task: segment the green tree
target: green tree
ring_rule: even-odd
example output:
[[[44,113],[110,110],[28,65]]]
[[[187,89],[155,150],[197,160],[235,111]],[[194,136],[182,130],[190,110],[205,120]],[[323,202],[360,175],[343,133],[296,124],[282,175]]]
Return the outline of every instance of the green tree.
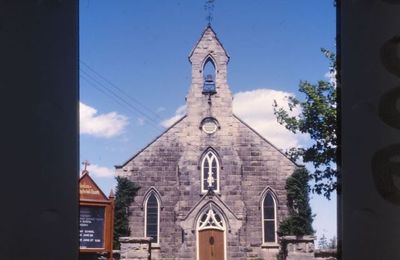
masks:
[[[309,174],[305,168],[300,168],[295,170],[293,174],[288,178],[285,187],[287,191],[287,204],[289,212],[289,217],[282,222],[279,227],[278,235],[311,235],[315,233],[312,227],[313,216],[309,202],[309,190],[308,186]]]
[[[299,85],[299,91],[305,95],[305,99],[301,100],[292,96],[288,96],[288,103],[289,111],[279,106],[275,100],[274,105],[274,112],[278,122],[294,133],[302,133],[309,134],[312,140],[311,146],[306,148],[296,147],[290,149],[287,153],[294,160],[301,158],[304,163],[312,163],[315,169],[309,174],[314,183],[310,190],[318,194],[322,194],[329,199],[332,192],[336,190],[337,186],[336,152],[337,142],[337,136],[336,132],[337,126],[336,99],[337,95],[335,82],[328,80],[322,80],[314,84],[302,80]],[[330,60],[330,74],[335,76],[336,60],[335,54],[325,49],[321,49],[322,53]],[[293,115],[293,110],[300,108],[300,113],[297,115]]]
[[[128,236],[130,235],[130,232],[128,220],[128,209],[129,205],[133,202],[135,196],[139,188],[132,182],[128,178],[118,176],[116,177],[117,185],[115,197],[114,220],[114,234],[113,249],[120,249],[119,237]]]

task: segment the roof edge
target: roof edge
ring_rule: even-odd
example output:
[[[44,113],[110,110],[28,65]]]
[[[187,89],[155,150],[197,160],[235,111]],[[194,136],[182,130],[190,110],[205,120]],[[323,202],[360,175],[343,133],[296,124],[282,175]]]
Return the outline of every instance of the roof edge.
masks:
[[[210,196],[210,195],[221,203],[237,220],[241,220],[240,219],[233,211],[219,196],[220,195],[210,193],[210,191],[205,192],[207,193],[202,194],[202,197],[197,202],[187,213],[183,218],[183,220],[187,220],[190,214],[192,214],[196,208],[200,205],[202,201],[206,200],[206,198]],[[212,201],[216,204],[213,200],[215,199],[210,200]],[[207,204],[207,203],[208,202],[204,203]]]
[[[107,200],[109,200],[109,197],[105,195],[105,193],[103,191],[97,184],[90,175],[88,171],[86,170],[84,170],[82,175],[81,176],[78,181],[79,184],[81,180],[85,177],[90,179],[95,186],[100,192],[103,197]]]
[[[297,167],[306,167],[303,165],[301,165],[292,160],[292,159],[283,152],[276,146],[269,141],[259,133],[256,130],[246,123],[236,115],[233,112],[233,116],[240,122],[246,126],[252,131],[256,134],[262,139],[274,148],[280,153],[283,155]]]
[[[194,51],[202,39],[206,31],[209,29],[213,32],[217,41],[221,46],[225,53],[228,59],[228,63],[230,59],[230,57],[228,53],[222,43],[219,39],[216,32],[213,29],[209,23],[203,31],[200,37],[197,41],[196,43],[189,54],[188,58],[190,63],[190,58],[191,58],[194,52]]]
[[[185,118],[187,117],[186,113],[183,117],[178,120],[164,131],[159,135],[156,137],[149,143],[143,148],[137,152],[126,161],[123,164],[119,165],[114,165],[115,170],[116,169],[120,169],[125,166],[132,160],[136,157],[142,152],[145,150],[162,136],[166,133],[172,128],[180,122]]]

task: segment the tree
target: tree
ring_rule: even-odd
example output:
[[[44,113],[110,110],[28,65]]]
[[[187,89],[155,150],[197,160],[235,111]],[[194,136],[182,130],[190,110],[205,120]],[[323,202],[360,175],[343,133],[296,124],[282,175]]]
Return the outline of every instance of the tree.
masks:
[[[319,239],[318,244],[319,249],[336,249],[337,247],[337,241],[336,236],[333,236],[328,242],[327,236],[326,238],[325,234],[322,234],[321,238]]]
[[[309,191],[308,186],[309,174],[305,168],[300,168],[295,170],[293,174],[288,178],[285,187],[287,191],[287,204],[289,212],[289,217],[280,224],[278,233],[282,236],[287,235],[311,235],[315,233],[312,227],[313,216],[309,202]]]
[[[129,236],[130,232],[128,220],[128,209],[129,205],[133,202],[135,196],[139,188],[132,182],[128,178],[118,176],[116,177],[117,183],[116,193],[115,197],[114,220],[114,234],[113,249],[120,249],[119,237],[124,236]]]
[[[334,81],[322,80],[316,84],[312,84],[306,81],[301,81],[299,85],[299,91],[305,95],[305,99],[301,100],[291,96],[288,97],[288,102],[289,112],[279,106],[275,100],[274,105],[274,112],[278,122],[294,133],[304,133],[309,134],[312,140],[311,146],[307,148],[292,148],[287,152],[290,157],[295,160],[301,158],[304,163],[312,162],[314,169],[309,175],[314,181],[312,191],[318,194],[322,194],[329,199],[332,192],[336,190],[337,186],[336,178],[338,173],[336,167],[336,158],[337,136],[336,131],[337,127],[336,98],[336,86]],[[322,53],[330,60],[330,71],[331,75],[335,75],[336,61],[335,54],[325,49],[321,49]],[[297,115],[292,115],[295,108],[300,108],[300,113]]]
[[[337,240],[336,236],[333,236],[330,240],[328,246],[329,249],[336,249],[337,247]]]
[[[324,233],[319,240],[318,243],[318,247],[321,249],[327,249],[329,247],[327,238],[326,237]]]

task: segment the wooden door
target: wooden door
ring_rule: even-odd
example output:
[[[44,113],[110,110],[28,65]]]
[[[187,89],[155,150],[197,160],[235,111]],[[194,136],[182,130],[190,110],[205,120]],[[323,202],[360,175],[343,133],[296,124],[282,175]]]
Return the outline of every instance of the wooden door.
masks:
[[[224,231],[219,230],[215,229],[205,229],[207,230],[203,230],[199,231],[199,260],[224,260]]]

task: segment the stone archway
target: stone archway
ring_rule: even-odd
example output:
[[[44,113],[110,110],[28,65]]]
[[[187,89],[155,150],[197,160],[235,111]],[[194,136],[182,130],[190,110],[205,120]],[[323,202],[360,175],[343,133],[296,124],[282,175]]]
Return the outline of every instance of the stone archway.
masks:
[[[226,225],[224,220],[220,213],[212,207],[211,203],[208,208],[204,211],[203,211],[198,220],[197,227],[197,244],[198,260],[222,260],[226,259]]]

